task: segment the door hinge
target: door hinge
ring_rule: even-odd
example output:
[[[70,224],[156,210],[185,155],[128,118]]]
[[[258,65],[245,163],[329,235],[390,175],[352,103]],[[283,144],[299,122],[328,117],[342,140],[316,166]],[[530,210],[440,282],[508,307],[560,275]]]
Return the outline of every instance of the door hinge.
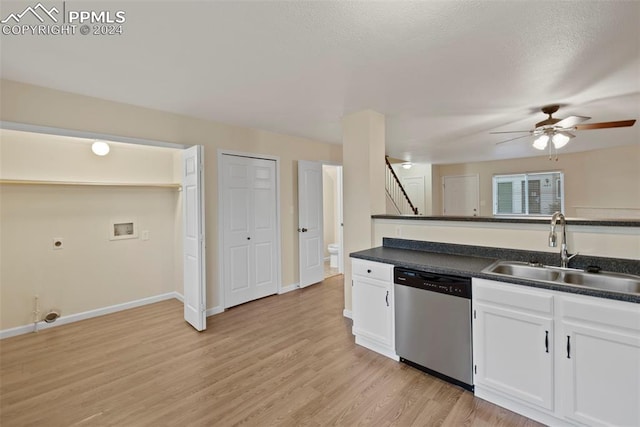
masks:
[[[204,304],[200,304],[200,311],[205,311],[206,309],[205,305]]]
[[[474,308],[474,312],[473,316],[474,314],[474,319],[477,319],[477,313],[475,309]]]
[[[474,365],[474,374],[477,374],[477,365]]]
[[[354,281],[352,280],[351,286],[353,287],[354,285]]]

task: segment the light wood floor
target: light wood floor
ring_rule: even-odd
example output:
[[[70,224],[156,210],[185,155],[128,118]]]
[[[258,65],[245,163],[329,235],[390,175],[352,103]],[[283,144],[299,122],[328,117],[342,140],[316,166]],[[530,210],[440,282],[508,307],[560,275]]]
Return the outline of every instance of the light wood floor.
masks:
[[[332,267],[330,265],[330,261],[324,261],[324,278],[326,279],[337,275],[340,274],[338,268]]]
[[[350,321],[342,316],[343,299],[342,276],[337,276],[311,287],[245,304],[209,318],[207,331],[199,334],[182,320],[182,303],[172,300],[0,341],[0,426],[229,426],[239,424],[254,426],[280,425],[291,426],[355,425],[440,426],[537,426],[534,422],[476,398],[471,393],[355,345]]]

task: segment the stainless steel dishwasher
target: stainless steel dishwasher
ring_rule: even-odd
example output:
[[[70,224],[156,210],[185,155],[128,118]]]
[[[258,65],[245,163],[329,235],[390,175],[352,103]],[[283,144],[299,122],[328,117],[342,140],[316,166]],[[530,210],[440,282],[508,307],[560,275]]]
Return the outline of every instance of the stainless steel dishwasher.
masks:
[[[466,389],[473,390],[472,360],[471,307],[471,278],[423,272],[397,267],[394,270],[395,328],[396,352],[401,361]]]

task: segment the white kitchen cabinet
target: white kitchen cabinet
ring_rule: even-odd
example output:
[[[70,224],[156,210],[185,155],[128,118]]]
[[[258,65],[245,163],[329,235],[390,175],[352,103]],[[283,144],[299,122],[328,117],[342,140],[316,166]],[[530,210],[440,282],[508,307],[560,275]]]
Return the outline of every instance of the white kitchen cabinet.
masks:
[[[487,388],[497,393],[546,410],[553,410],[553,356],[551,349],[553,335],[552,296],[527,288],[512,286],[505,289],[505,285],[480,279],[473,279],[473,309],[474,383],[478,394],[482,395],[483,388]]]
[[[640,305],[632,303],[541,289],[481,279],[473,279],[473,301],[474,319],[473,330],[475,395],[545,424],[559,426],[640,426]]]
[[[353,329],[356,343],[398,361],[398,357],[395,353],[395,326],[393,294],[393,265],[386,264],[364,260],[354,259],[352,263],[352,307]]]
[[[576,296],[568,296],[559,299],[559,316],[561,320],[558,325],[557,353],[559,394],[561,399],[560,409],[564,417],[582,424],[596,426],[614,425],[619,426],[640,426],[640,305],[623,302]]]

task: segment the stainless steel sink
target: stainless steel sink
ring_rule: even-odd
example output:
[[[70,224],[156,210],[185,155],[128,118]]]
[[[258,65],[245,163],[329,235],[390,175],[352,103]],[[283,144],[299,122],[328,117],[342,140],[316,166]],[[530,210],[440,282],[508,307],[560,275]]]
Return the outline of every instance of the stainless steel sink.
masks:
[[[609,291],[636,294],[640,294],[640,277],[632,275],[601,271],[597,273],[591,273],[580,270],[559,268],[557,267],[531,265],[527,263],[514,261],[498,261],[483,270],[484,273],[496,274],[518,278],[549,282],[566,285],[585,287]]]
[[[569,284],[619,292],[632,293],[636,293],[640,294],[640,279],[634,276],[611,273],[606,273],[564,272],[562,276],[563,282]]]
[[[560,274],[558,271],[546,268],[542,266],[530,266],[523,263],[505,262],[501,262],[488,272],[498,274],[506,275],[535,280],[554,281],[558,278]]]

